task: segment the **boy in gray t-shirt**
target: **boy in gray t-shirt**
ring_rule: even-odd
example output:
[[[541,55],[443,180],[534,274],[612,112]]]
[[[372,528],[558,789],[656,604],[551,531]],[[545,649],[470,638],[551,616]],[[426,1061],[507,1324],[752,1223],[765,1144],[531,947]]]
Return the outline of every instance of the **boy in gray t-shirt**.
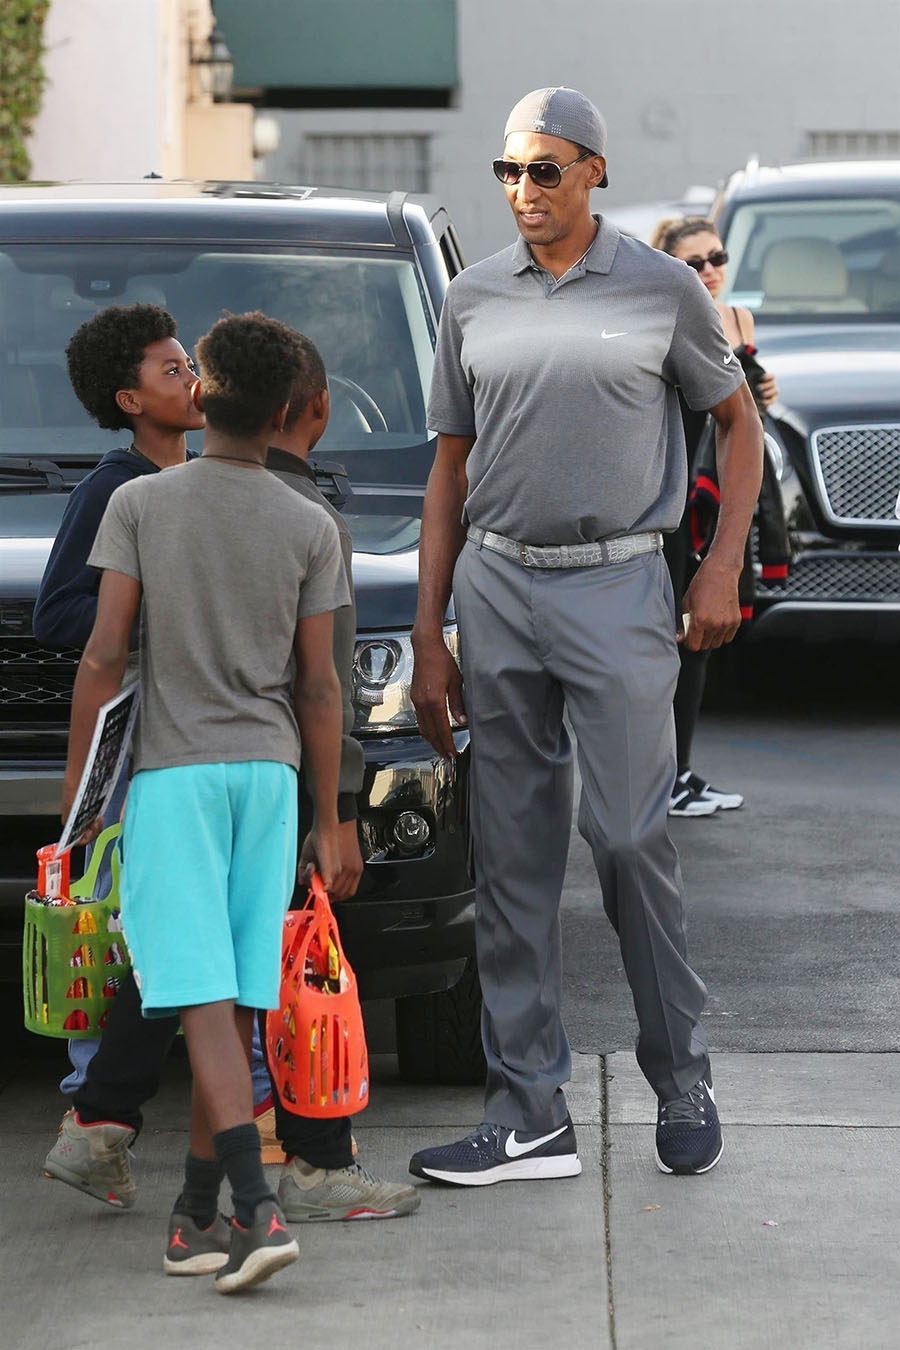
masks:
[[[297,778],[301,742],[315,793],[315,818],[308,845],[327,887],[339,871],[337,796],[343,707],[332,655],[332,612],[349,601],[336,527],[323,509],[292,492],[264,469],[268,444],[281,427],[303,352],[297,333],[260,313],[222,318],[196,346],[203,378],[195,396],[208,417],[201,459],[121,486],[111,498],[88,562],[103,571],[97,617],[76,680],[64,798],[65,815],[79,779],[100,705],[117,691],[127,657],[129,632],[140,607],[142,704],[135,741],[134,773],[124,821],[123,920],[145,1017],[179,1010],[194,1074],[192,1129],[184,1185],[171,1216],[164,1269],[173,1275],[217,1272],[217,1289],[225,1294],[259,1282],[299,1255],[262,1170],[247,1058],[255,1009],[278,1006],[281,923],[291,895],[296,854]],[[236,1216],[230,1227],[216,1214],[223,1173],[231,1183]]]

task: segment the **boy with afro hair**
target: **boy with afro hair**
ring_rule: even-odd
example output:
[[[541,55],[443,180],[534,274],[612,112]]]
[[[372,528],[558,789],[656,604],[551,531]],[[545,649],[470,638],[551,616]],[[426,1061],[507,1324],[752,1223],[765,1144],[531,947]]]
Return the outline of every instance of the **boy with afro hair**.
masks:
[[[281,430],[304,354],[297,334],[277,321],[256,313],[222,318],[197,345],[203,383],[192,392],[208,418],[203,454],[184,465],[124,484],[112,495],[88,562],[102,572],[97,617],[76,677],[63,803],[64,815],[74,797],[100,707],[120,686],[134,620],[142,607],[140,662],[142,697],[124,827],[122,918],[145,1017],[180,1015],[194,1078],[191,1133],[184,1184],[171,1215],[164,1268],[170,1274],[216,1273],[217,1291],[228,1294],[258,1283],[298,1257],[298,1250],[263,1172],[253,1111],[249,1056],[255,1010],[278,1006],[282,920],[293,890],[297,842],[297,772],[302,748],[314,794],[314,822],[302,852],[330,887],[340,872],[337,801],[342,721],[341,693],[332,658],[332,612],[349,601],[337,530],[323,509],[294,493],[264,468],[269,441]],[[229,1226],[217,1214],[222,1175],[231,1185],[235,1217]]]
[[[100,576],[86,561],[111,494],[122,482],[186,461],[185,432],[205,425],[203,415],[190,397],[197,378],[193,362],[177,339],[175,319],[165,310],[152,304],[138,304],[106,307],[80,326],[70,340],[66,352],[69,376],[76,395],[90,416],[105,430],[127,432],[131,445],[109,451],[71,493],[41,584],[33,616],[33,631],[38,641],[54,647],[84,648],[94,623]]]

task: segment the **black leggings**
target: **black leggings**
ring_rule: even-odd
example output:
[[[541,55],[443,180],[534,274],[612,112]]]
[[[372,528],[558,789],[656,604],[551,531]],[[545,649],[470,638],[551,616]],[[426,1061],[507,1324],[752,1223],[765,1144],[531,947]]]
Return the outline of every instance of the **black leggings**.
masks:
[[[674,698],[674,710],[677,764],[677,772],[680,776],[690,768],[692,744],[698,720],[704,692],[710,650],[693,651],[681,645],[679,649],[680,659],[680,670]]]

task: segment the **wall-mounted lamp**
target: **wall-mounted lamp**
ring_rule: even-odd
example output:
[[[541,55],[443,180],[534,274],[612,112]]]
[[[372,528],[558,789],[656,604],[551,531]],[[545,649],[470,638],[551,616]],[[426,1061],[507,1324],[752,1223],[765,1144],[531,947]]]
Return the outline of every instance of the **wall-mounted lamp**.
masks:
[[[199,43],[189,38],[189,65],[198,90],[201,96],[210,97],[216,102],[229,101],[232,92],[234,67],[231,53],[219,29],[215,25],[207,38]]]

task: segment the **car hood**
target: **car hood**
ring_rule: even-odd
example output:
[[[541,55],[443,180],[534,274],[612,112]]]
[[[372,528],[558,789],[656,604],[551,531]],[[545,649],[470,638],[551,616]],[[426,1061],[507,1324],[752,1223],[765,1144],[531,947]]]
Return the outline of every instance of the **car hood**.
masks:
[[[32,602],[35,598],[69,495],[61,492],[0,493],[0,600]],[[393,554],[354,553],[353,569],[359,629],[368,631],[411,628],[415,616],[418,576],[418,549],[412,549]]]
[[[818,325],[775,326],[758,323],[756,334],[760,362],[777,377],[781,404],[820,426],[837,416],[868,420],[900,420],[900,325],[841,325],[824,329]]]

